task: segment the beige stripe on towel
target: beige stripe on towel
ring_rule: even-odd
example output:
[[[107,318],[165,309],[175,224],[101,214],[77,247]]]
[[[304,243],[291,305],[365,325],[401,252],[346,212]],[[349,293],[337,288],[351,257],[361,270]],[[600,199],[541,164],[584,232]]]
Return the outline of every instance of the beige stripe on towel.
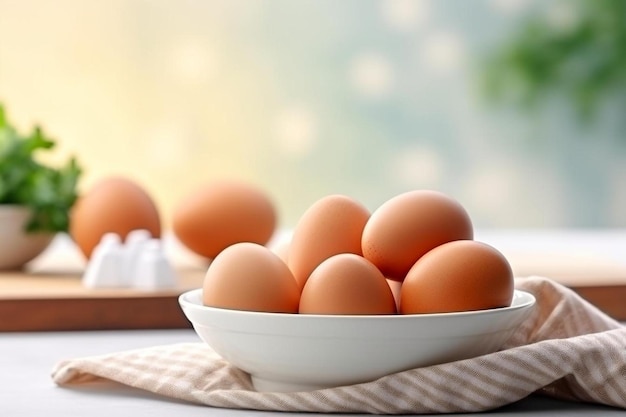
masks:
[[[519,400],[537,391],[561,399],[591,402],[626,408],[626,328],[600,311],[567,288],[546,278],[532,277],[516,280],[516,288],[532,292],[538,300],[537,307],[501,351],[475,358],[396,373],[368,383],[308,392],[286,393],[262,393],[254,391],[248,375],[228,364],[202,343],[188,343],[155,347],[63,361],[56,366],[52,375],[55,382],[62,386],[85,383],[98,378],[108,379],[166,396],[215,407],[267,410],[346,413],[405,414],[466,412],[490,410]]]

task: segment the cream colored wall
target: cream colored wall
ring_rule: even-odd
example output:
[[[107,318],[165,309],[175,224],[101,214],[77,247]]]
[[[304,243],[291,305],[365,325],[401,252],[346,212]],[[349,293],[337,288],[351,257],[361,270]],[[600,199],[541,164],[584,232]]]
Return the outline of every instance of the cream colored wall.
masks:
[[[135,10],[137,3],[130,1],[62,1],[0,1],[0,101],[4,102],[10,117],[24,130],[38,122],[60,143],[54,155],[44,158],[54,164],[74,153],[86,171],[80,187],[87,189],[94,181],[111,174],[127,175],[144,185],[157,201],[167,223],[172,208],[181,197],[205,181],[222,176],[233,176],[264,185],[264,177],[255,171],[254,160],[260,144],[250,138],[261,130],[273,129],[264,116],[265,104],[273,100],[271,88],[258,80],[258,72],[243,61],[232,59],[224,50],[229,47],[222,38],[211,36],[212,30],[187,32],[184,19],[175,20],[166,27],[151,27],[145,20],[137,27],[137,20],[150,19]],[[176,3],[162,4],[154,12],[162,15],[157,21],[164,22],[163,14],[176,14]]]
[[[156,198],[167,227],[172,210],[180,198],[205,182],[218,177],[234,177],[257,184],[274,197],[283,226],[292,226],[308,206],[326,194],[341,193],[356,198],[372,209],[394,195],[410,189],[431,187],[460,199],[480,227],[623,227],[626,223],[626,199],[623,136],[619,115],[585,131],[557,105],[534,120],[509,109],[487,108],[478,93],[474,77],[482,56],[515,28],[524,16],[538,8],[548,20],[571,13],[570,2],[522,0],[323,0],[295,2],[291,0],[0,0],[0,100],[20,127],[27,128],[38,121],[60,144],[50,161],[60,161],[74,153],[85,168],[82,190],[106,175],[121,174],[137,180]]]

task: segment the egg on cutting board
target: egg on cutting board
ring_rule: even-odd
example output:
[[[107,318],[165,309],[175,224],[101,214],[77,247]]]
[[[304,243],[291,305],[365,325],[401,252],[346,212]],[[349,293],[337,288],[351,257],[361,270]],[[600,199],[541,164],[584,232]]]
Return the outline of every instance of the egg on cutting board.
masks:
[[[69,233],[84,255],[89,259],[94,249],[106,233],[114,233],[120,235],[123,240],[132,231],[138,229],[147,229],[154,238],[159,238],[161,233],[161,226],[159,214],[156,206],[150,195],[138,184],[124,177],[108,177],[101,180],[78,199],[71,211]]]
[[[269,196],[262,190],[245,182],[230,180],[219,180],[205,185],[197,189],[180,201],[173,213],[172,227],[175,235],[181,242],[185,246],[193,252],[209,259],[213,259],[223,250],[234,243],[249,242],[266,245],[274,233],[277,221],[277,215],[275,207]]]

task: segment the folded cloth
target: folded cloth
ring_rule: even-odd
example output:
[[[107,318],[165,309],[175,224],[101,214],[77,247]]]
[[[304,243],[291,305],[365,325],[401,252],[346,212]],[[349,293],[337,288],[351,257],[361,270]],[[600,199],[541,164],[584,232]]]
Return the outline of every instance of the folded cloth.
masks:
[[[56,366],[52,374],[53,380],[62,387],[103,378],[166,396],[216,407],[307,412],[405,414],[468,412],[491,410],[516,401],[536,392],[567,400],[590,402],[626,408],[626,328],[597,309],[567,288],[545,277],[516,278],[516,288],[532,292],[538,301],[531,315],[500,351],[474,358],[395,373],[367,383],[307,392],[276,393],[255,391],[248,375],[227,363],[203,343],[184,343],[63,361]]]

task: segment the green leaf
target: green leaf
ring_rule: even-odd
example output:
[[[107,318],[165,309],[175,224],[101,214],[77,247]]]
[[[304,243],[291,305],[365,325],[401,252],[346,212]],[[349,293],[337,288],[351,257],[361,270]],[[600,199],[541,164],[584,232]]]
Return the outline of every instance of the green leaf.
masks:
[[[555,92],[569,99],[584,121],[591,121],[600,109],[604,99],[618,92],[626,93],[626,0],[581,0],[568,2],[568,7],[573,7],[578,17],[576,23],[566,29],[551,27],[544,17],[538,14],[531,16],[514,36],[499,47],[485,62],[482,82],[486,95],[494,101],[506,100],[529,108],[539,104]]]
[[[6,117],[4,108],[0,103],[0,129],[1,129],[5,128],[6,124]]]
[[[69,230],[69,213],[77,198],[77,187],[82,171],[76,159],[72,157],[65,165],[58,168],[43,165],[36,161],[35,156],[36,152],[48,151],[54,148],[55,142],[45,134],[42,128],[36,126],[28,136],[20,136],[7,119],[3,108],[0,104],[0,204],[15,204],[29,207],[32,212],[32,216],[27,225],[27,231],[34,231],[60,232]]]

